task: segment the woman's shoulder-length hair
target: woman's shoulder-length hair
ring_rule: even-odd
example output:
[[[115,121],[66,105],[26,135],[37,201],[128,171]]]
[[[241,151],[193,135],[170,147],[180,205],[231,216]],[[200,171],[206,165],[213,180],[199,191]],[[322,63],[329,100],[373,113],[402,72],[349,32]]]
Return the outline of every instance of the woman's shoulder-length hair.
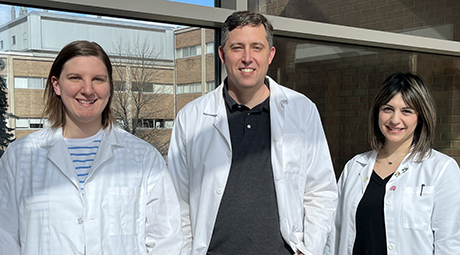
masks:
[[[370,108],[369,119],[369,132],[368,137],[371,148],[378,151],[382,148],[385,143],[385,137],[382,133],[378,124],[379,112],[381,106],[389,102],[396,94],[400,93],[405,103],[409,106],[414,109],[417,115],[417,125],[413,135],[412,147],[409,158],[415,158],[416,161],[420,161],[431,152],[435,138],[436,118],[436,109],[433,97],[429,89],[425,84],[423,80],[419,75],[411,73],[395,73],[388,77],[383,83],[376,94]]]

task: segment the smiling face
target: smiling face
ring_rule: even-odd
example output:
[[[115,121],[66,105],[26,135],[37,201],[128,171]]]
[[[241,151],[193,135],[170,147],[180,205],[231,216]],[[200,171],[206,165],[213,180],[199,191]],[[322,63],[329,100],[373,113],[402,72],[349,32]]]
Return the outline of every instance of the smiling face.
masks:
[[[70,128],[71,126],[88,127],[99,130],[102,126],[102,113],[108,103],[110,96],[110,84],[109,77],[106,66],[100,58],[93,56],[77,56],[67,61],[64,65],[59,78],[53,76],[51,79],[55,93],[60,97],[65,107],[66,121],[66,128]]]
[[[229,89],[240,91],[244,91],[244,89],[257,89],[263,86],[266,74],[275,54],[275,48],[269,46],[266,35],[265,27],[261,24],[256,26],[249,25],[237,27],[231,31],[225,44],[225,48],[219,47],[219,55],[221,60],[225,65],[228,76],[228,81]]]
[[[403,99],[401,93],[398,93],[387,103],[381,106],[379,112],[379,117],[378,121],[380,130],[385,137],[385,145],[406,145],[409,147],[411,146],[415,130],[417,126],[417,122],[418,118],[416,111],[406,104]]]

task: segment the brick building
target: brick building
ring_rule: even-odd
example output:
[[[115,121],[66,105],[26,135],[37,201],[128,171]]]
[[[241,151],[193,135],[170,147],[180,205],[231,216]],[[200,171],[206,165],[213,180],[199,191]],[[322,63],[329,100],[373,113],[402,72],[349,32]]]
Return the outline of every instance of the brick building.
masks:
[[[276,37],[274,44],[277,50],[274,61],[270,67],[269,74],[282,84],[299,91],[311,98],[319,108],[337,174],[341,171],[346,161],[356,154],[370,149],[367,140],[367,129],[368,109],[377,88],[390,73],[411,71],[420,74],[431,88],[435,98],[437,107],[437,134],[434,148],[453,157],[460,163],[460,59],[455,57],[409,51],[318,41]],[[399,33],[446,40],[460,41],[460,2],[445,0],[390,0],[386,1],[370,0],[365,1],[349,0],[340,1],[328,0],[314,0],[310,1],[294,0],[248,0],[249,9],[272,15],[332,24]]]
[[[112,102],[112,109],[120,124],[136,135],[150,142],[165,155],[169,146],[169,140],[175,112],[207,90],[214,88],[214,31],[197,28],[181,28],[176,30],[174,26],[130,22],[125,20],[106,20],[98,18],[35,11],[29,13],[25,12],[0,27],[0,39],[2,46],[0,57],[6,67],[0,74],[6,79],[8,86],[9,112],[20,118],[9,118],[8,125],[14,129],[16,140],[49,125],[43,114],[43,92],[49,70],[56,55],[63,46],[70,41],[84,39],[98,42],[111,57],[116,90]],[[51,31],[61,31],[59,38],[47,38]],[[207,83],[202,84],[202,75],[206,76]],[[176,47],[180,57],[175,61]],[[119,34],[124,34],[123,41],[119,38]],[[125,104],[129,96],[131,104]],[[125,109],[129,114],[122,116]],[[94,34],[99,34],[95,39]]]

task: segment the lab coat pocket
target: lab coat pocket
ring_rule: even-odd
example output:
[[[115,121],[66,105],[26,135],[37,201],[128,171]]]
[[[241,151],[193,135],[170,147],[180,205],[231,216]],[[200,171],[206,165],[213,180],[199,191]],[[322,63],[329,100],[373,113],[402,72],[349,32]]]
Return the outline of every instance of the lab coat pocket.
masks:
[[[285,134],[283,142],[283,176],[286,186],[285,190],[288,197],[292,198],[292,201],[297,201],[298,205],[295,206],[302,209],[303,205],[302,202],[305,188],[306,178],[306,171],[304,171],[305,166],[305,157],[304,153],[305,149],[305,138],[302,134],[298,133],[291,134]],[[293,204],[295,202],[289,202]]]
[[[110,217],[109,221],[110,231],[109,231],[111,236],[129,235],[138,235],[137,220],[139,217],[139,193],[140,189],[136,187],[109,187],[108,191],[109,197],[109,205]]]
[[[284,174],[302,174],[301,169],[303,168],[305,159],[304,150],[305,152],[305,137],[301,134],[287,134],[284,136],[283,147],[283,159],[285,163],[284,168]]]
[[[431,223],[431,217],[433,205],[433,197],[434,187],[422,185],[418,187],[407,187],[404,189],[403,200],[403,228],[414,229],[426,229],[430,227]]]

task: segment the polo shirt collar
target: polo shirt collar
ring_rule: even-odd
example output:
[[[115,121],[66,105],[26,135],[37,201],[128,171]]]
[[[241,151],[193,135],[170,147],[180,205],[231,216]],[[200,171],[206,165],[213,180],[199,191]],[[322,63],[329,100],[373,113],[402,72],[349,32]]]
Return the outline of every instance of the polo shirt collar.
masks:
[[[229,95],[228,90],[228,76],[224,81],[223,91],[223,95],[227,108],[230,109],[244,108],[248,108],[248,107],[244,105],[240,105]],[[259,108],[259,106],[263,108],[260,110],[269,110],[269,97],[267,97],[267,99],[265,101],[258,105],[254,107],[254,109]],[[264,84],[268,87],[266,88],[270,89],[269,84],[269,80],[266,78],[265,77]]]

